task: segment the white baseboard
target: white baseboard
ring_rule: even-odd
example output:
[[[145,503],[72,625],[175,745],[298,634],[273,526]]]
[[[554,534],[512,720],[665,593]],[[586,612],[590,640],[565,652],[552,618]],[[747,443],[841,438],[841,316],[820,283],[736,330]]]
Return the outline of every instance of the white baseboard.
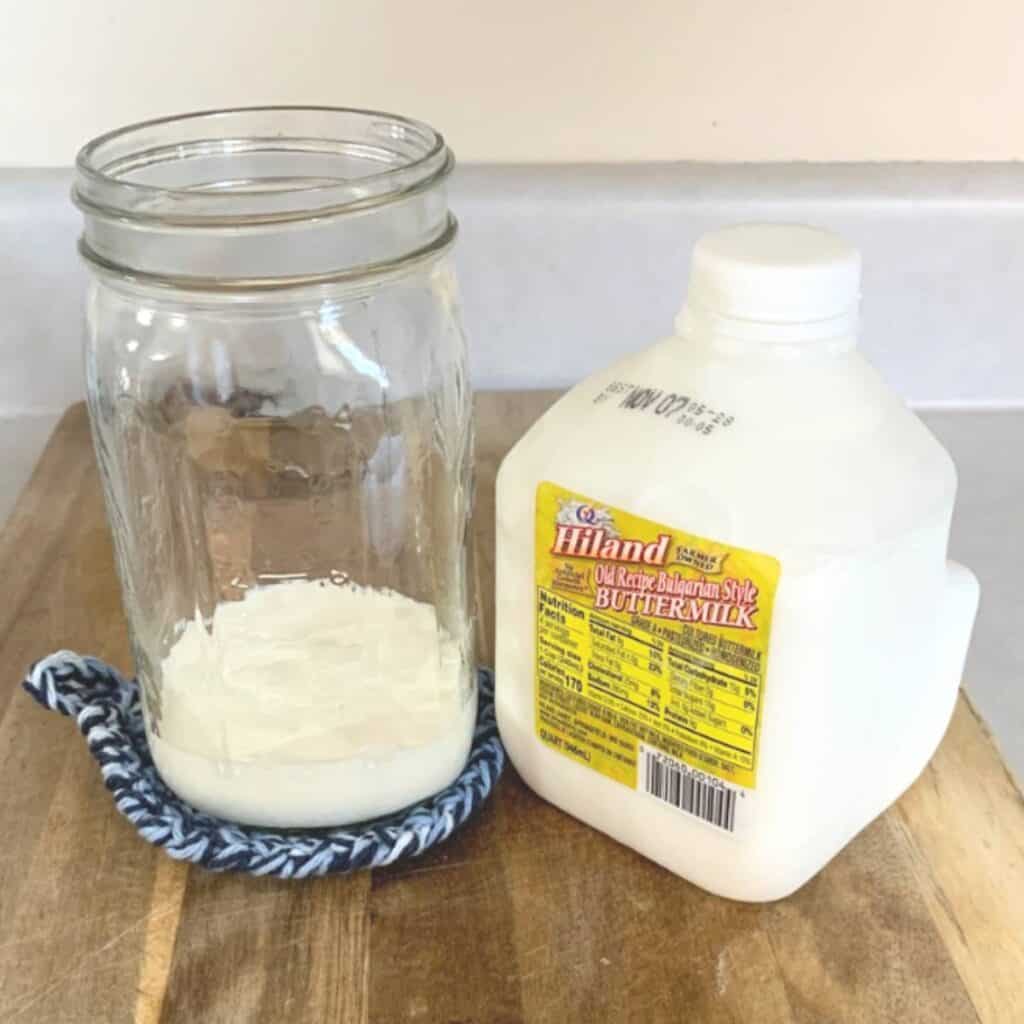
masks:
[[[699,234],[720,224],[759,219],[810,222],[838,230],[863,249],[865,260],[862,348],[895,388],[916,406],[939,408],[1004,408],[1024,405],[1024,164],[795,165],[473,166],[460,168],[452,184],[451,204],[461,223],[458,260],[474,382],[478,388],[567,386],[595,369],[668,333],[684,290],[690,248]],[[0,168],[0,415],[59,411],[81,396],[79,303],[84,280],[75,249],[79,218],[68,198],[70,171]]]

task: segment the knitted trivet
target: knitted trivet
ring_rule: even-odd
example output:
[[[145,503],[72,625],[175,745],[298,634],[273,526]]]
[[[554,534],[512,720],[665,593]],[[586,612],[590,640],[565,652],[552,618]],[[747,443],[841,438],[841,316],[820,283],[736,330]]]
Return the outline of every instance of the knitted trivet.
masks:
[[[465,769],[449,788],[415,806],[375,821],[339,828],[302,831],[245,827],[200,812],[177,797],[162,781],[153,764],[144,730],[138,686],[101,660],[61,650],[34,664],[22,685],[42,706],[75,718],[119,811],[132,822],[142,837],[176,859],[188,861],[214,871],[234,871],[284,878],[304,878],[385,865],[418,855],[451,836],[487,798],[504,767],[505,754],[496,729],[493,696],[493,673],[479,669],[479,709],[472,748]]]

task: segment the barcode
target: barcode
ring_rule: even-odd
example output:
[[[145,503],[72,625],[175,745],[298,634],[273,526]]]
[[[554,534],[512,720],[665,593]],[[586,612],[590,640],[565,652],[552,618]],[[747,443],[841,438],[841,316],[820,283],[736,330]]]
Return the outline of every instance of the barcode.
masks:
[[[671,762],[663,755],[644,750],[645,770],[644,775],[646,792],[729,833],[735,831],[737,790],[722,786],[716,786],[690,771],[681,762]]]

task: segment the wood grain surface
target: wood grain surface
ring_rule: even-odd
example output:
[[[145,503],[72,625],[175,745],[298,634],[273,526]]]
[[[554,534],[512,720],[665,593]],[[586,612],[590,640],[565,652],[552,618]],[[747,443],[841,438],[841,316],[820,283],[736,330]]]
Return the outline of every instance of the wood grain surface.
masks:
[[[88,652],[130,669],[126,633],[84,407],[67,412],[0,538],[2,682],[0,711],[0,1022],[122,1024],[325,1021],[490,1024],[623,1021],[778,1024],[798,1022],[1022,1022],[1024,1018],[1024,806],[985,729],[962,698],[940,751],[915,786],[799,893],[780,903],[747,907],[707,895],[536,798],[510,769],[481,815],[449,844],[409,864],[352,877],[294,883],[215,875],[181,866],[145,845],[116,812],[73,724],[39,708],[18,689],[23,669],[34,659],[61,646]],[[508,393],[478,397],[476,549],[481,656],[489,660],[493,623],[493,484],[499,458],[554,397],[549,393]]]

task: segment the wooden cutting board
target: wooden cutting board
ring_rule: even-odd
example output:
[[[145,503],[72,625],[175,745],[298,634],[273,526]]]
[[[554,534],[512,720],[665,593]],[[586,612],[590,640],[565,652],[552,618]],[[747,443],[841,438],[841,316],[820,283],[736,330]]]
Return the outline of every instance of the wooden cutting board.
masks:
[[[2,682],[0,705],[0,1022],[127,1022],[393,1022],[485,1024],[588,1022],[918,1022],[1024,1022],[1024,803],[981,722],[962,698],[943,746],[916,785],[799,893],[779,903],[749,907],[707,895],[536,798],[510,769],[478,819],[448,845],[409,864],[350,877],[297,883],[214,875],[179,865],[144,844],[117,813],[72,722],[41,710],[18,687],[29,662],[61,646],[88,652],[130,669],[126,632],[83,405],[66,413],[0,538]],[[501,456],[554,397],[550,392],[479,396],[476,558],[484,661],[493,647],[493,479]]]

